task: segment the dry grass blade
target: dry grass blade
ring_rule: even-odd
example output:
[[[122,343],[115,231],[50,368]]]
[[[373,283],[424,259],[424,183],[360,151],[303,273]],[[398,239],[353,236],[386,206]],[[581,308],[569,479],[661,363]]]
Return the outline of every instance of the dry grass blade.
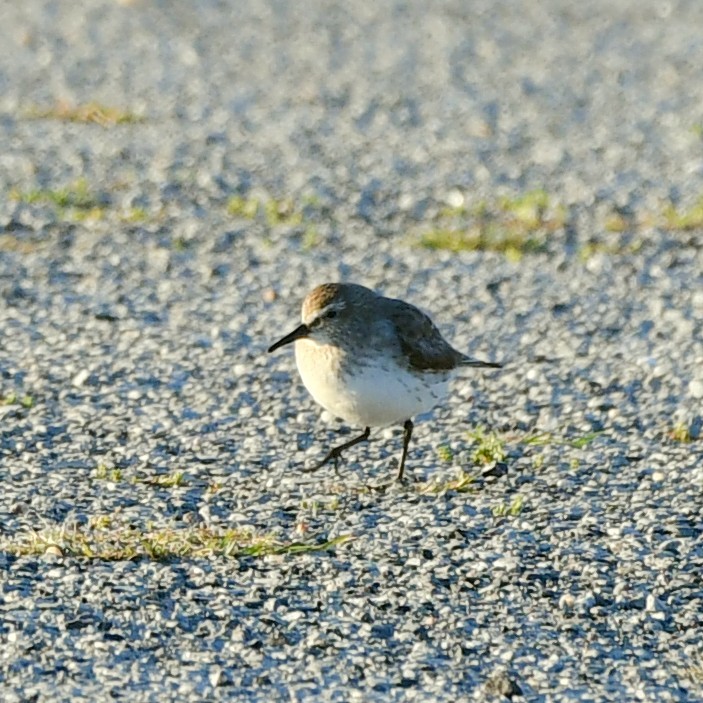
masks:
[[[74,105],[66,101],[59,100],[49,108],[33,108],[27,112],[27,116],[32,119],[52,119],[80,123],[94,123],[104,127],[108,127],[121,124],[130,124],[143,122],[144,118],[131,112],[117,108],[105,106],[95,102],[79,105]]]
[[[33,531],[5,540],[2,545],[3,551],[19,556],[55,554],[67,557],[77,557],[105,561],[125,561],[143,559],[161,560],[185,558],[241,557],[292,554],[326,551],[342,545],[354,538],[350,535],[342,535],[320,543],[306,543],[300,542],[282,543],[266,535],[258,535],[246,529],[217,530],[209,527],[171,528],[144,530],[126,526],[112,527],[109,520],[103,521],[97,520],[89,528],[63,527]]]

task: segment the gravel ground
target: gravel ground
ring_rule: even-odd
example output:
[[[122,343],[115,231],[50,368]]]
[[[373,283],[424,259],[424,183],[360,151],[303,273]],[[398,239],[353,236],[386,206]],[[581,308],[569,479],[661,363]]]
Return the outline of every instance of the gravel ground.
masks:
[[[0,520],[0,686],[2,701],[179,700],[460,701],[703,701],[703,409],[703,220],[695,205],[703,190],[703,5],[697,0],[398,2],[91,1],[3,0],[0,4],[0,183],[0,288]],[[299,382],[290,352],[267,356],[265,347],[297,323],[301,298],[315,283],[340,279],[357,281],[426,308],[458,348],[506,363],[501,372],[470,373],[455,383],[449,402],[417,426],[408,467],[414,482],[379,492],[372,487],[392,476],[401,445],[399,429],[383,430],[347,456],[340,479],[330,467],[311,475],[299,469],[352,429],[321,415]],[[416,242],[453,208],[501,207],[539,189],[548,195],[554,223],[535,252],[423,250]],[[228,529],[269,547],[221,554],[172,549],[179,534],[224,534]],[[76,556],[79,535],[135,540],[140,554]],[[67,119],[66,106],[120,107],[128,123],[104,126]],[[482,465],[471,431],[495,432],[507,456]]]

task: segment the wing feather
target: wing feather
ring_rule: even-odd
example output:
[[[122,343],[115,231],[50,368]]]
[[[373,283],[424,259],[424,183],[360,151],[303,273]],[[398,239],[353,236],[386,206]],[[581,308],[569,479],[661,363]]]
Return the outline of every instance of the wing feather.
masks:
[[[411,368],[423,371],[445,371],[453,369],[462,364],[466,357],[450,345],[443,337],[430,318],[415,306],[400,300],[387,299],[389,316],[392,320],[402,350],[407,357]]]

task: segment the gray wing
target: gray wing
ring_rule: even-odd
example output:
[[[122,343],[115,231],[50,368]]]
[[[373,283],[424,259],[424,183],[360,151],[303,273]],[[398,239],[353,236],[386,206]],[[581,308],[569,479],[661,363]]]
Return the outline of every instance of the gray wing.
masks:
[[[401,349],[407,357],[411,368],[418,370],[434,370],[438,371],[454,369],[469,359],[453,348],[444,338],[428,316],[412,305],[400,300],[386,299],[386,304],[388,315],[392,321]]]

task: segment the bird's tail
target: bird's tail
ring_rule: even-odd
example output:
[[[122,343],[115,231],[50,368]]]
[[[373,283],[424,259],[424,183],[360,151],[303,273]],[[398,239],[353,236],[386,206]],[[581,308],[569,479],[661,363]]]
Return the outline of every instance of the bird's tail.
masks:
[[[473,359],[466,356],[460,363],[461,366],[465,366],[479,368],[502,368],[502,364]]]

